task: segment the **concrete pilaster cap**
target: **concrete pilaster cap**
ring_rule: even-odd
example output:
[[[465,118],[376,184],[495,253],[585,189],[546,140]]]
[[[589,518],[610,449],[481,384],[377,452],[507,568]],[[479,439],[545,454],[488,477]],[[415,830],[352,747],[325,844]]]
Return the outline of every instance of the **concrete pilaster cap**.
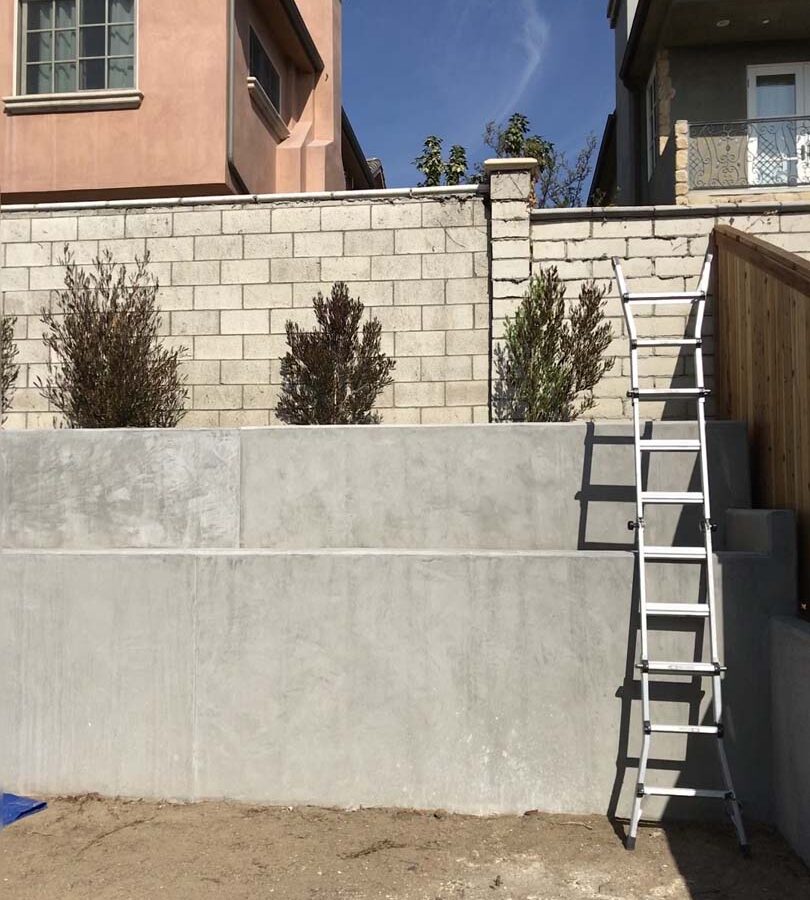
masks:
[[[484,170],[489,174],[500,172],[504,172],[527,171],[532,172],[537,169],[538,165],[537,159],[533,158],[494,158],[484,161]]]

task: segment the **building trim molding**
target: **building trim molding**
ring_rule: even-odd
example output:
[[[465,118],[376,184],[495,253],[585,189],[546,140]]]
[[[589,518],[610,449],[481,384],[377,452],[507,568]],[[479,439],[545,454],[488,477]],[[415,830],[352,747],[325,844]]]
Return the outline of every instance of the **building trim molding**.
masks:
[[[142,92],[136,89],[117,90],[83,91],[66,93],[32,94],[2,97],[6,115],[12,115],[47,113],[65,113],[103,110],[134,109],[140,107],[144,96]]]

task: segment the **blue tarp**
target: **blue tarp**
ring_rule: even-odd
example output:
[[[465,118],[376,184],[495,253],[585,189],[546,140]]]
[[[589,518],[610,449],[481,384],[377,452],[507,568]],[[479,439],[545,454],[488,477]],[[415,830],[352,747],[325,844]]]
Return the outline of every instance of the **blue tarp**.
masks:
[[[18,796],[13,794],[4,793],[0,805],[2,812],[2,826],[8,826],[25,817],[45,809],[47,805],[46,802]]]

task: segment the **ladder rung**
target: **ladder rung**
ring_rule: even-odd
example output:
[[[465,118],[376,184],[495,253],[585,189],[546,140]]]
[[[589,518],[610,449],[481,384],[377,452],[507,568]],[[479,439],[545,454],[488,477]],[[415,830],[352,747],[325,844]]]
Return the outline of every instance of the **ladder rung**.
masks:
[[[677,492],[655,491],[642,491],[641,498],[642,503],[646,503],[662,505],[675,504],[698,504],[703,503],[704,498],[702,492]]]
[[[644,548],[644,558],[646,559],[699,560],[706,559],[706,551],[704,547],[688,547],[648,546]]]
[[[661,674],[678,674],[711,675],[719,674],[718,668],[714,663],[706,662],[656,661],[651,660],[640,664],[641,669],[650,673]],[[721,672],[724,667],[720,667]]]
[[[708,604],[702,603],[646,603],[646,615],[657,616],[667,616],[694,617],[705,618],[709,616],[709,609]]]
[[[672,305],[677,304],[692,303],[706,299],[705,295],[701,292],[676,292],[668,293],[664,292],[658,293],[654,292],[650,293],[631,292],[624,295],[622,299],[627,303]]]
[[[673,788],[645,786],[643,788],[644,795],[651,796],[662,796],[717,799],[730,799],[731,792],[724,790],[718,790],[672,787]]]
[[[657,400],[687,398],[699,398],[709,396],[710,392],[708,389],[696,387],[694,388],[657,388],[633,389],[627,394],[632,398],[636,398],[640,400]]]
[[[650,729],[652,733],[696,734],[717,735],[719,731],[717,726],[679,725],[661,724],[651,724]]]
[[[696,439],[670,440],[654,439],[643,439],[639,441],[639,446],[642,451],[674,452],[679,451],[700,451],[700,441]]]
[[[701,342],[695,338],[637,338],[634,343],[638,347],[687,347],[685,346],[697,347]]]

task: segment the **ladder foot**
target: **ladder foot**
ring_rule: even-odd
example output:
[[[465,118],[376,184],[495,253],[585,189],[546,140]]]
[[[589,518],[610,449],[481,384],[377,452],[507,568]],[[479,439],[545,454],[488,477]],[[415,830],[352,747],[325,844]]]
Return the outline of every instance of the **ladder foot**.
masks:
[[[752,853],[751,848],[749,844],[741,844],[740,847],[743,858],[750,860],[752,857]]]
[[[627,836],[625,843],[625,849],[629,851],[634,851],[636,847],[636,837]]]

